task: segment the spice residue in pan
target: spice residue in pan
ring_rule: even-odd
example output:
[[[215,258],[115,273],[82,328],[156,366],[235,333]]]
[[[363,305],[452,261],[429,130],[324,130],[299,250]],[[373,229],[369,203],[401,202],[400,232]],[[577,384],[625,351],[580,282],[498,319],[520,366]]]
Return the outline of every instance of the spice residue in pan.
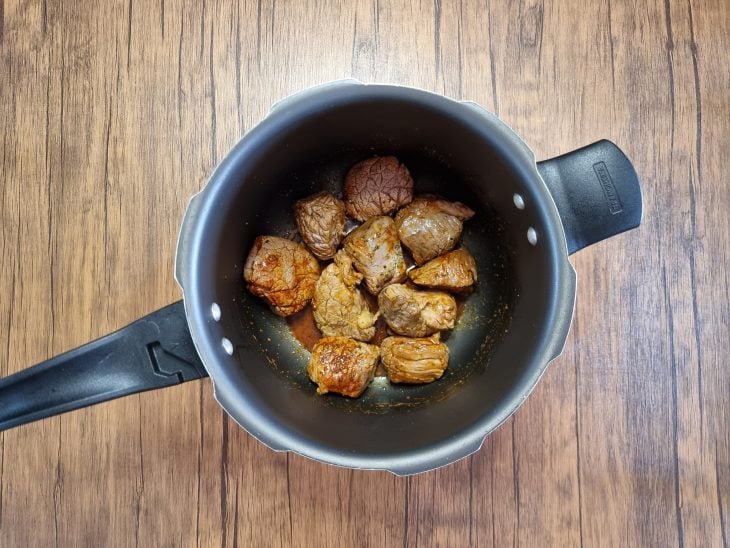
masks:
[[[293,337],[298,341],[309,351],[311,351],[316,342],[323,336],[317,327],[314,317],[311,305],[309,305],[301,311],[285,318]]]

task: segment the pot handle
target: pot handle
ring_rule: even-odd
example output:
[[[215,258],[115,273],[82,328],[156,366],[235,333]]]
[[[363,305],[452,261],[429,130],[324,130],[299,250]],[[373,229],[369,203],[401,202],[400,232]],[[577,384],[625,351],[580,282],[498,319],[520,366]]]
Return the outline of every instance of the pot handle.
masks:
[[[152,313],[113,333],[0,380],[0,431],[41,419],[134,393],[173,385],[207,376],[188,329],[183,303],[179,301]]]
[[[537,163],[537,167],[555,202],[563,224],[569,254],[573,253],[587,246],[636,227],[640,224],[643,216],[643,199],[637,174],[629,159],[615,144],[607,140],[602,140],[595,143],[557,157]]]

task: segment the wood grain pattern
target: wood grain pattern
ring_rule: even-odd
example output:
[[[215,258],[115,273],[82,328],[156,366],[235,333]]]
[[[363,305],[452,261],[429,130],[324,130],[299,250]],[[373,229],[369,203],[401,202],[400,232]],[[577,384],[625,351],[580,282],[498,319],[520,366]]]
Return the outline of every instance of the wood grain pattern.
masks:
[[[475,455],[444,469],[410,478],[326,467],[297,456],[272,453],[229,421],[214,401],[208,381],[122,399],[0,434],[0,546],[466,546],[728,546],[730,531],[730,321],[729,289],[730,231],[726,160],[730,139],[730,4],[725,0],[476,1],[404,0],[198,2],[117,0],[92,8],[81,2],[0,0],[0,188],[0,374],[6,375],[106,333],[180,297],[171,272],[177,228],[187,201],[235,141],[267,112],[270,103],[312,84],[345,77],[412,85],[479,102],[496,112],[532,145],[538,158],[549,157],[604,137],[619,143],[633,160],[643,182],[646,211],[642,228],[587,249],[571,258],[580,277],[574,323],[563,355],[551,366],[531,398]]]

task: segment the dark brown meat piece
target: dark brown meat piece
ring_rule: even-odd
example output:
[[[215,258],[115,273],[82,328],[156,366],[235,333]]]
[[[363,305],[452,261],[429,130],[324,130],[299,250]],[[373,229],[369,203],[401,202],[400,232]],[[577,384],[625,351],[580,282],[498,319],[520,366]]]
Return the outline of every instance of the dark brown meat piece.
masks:
[[[280,237],[272,236],[259,236],[255,240],[244,265],[244,278],[251,293],[264,299],[276,314],[283,316],[291,315],[303,309],[312,297],[315,285],[320,273],[319,265],[315,257],[302,245]]]
[[[375,333],[375,322],[378,316],[370,311],[368,304],[360,290],[356,286],[362,279],[362,275],[353,269],[352,260],[344,250],[340,250],[335,256],[334,262],[326,267],[316,284],[312,303],[314,318],[318,328],[326,336],[336,336],[349,337],[362,341],[371,340]]]
[[[412,202],[397,213],[395,220],[401,242],[410,250],[416,263],[420,265],[454,248],[461,234],[464,220],[468,220],[474,215],[474,211],[459,202],[450,202],[434,196],[423,195],[415,198]]]
[[[330,259],[334,256],[343,237],[346,219],[344,203],[331,193],[323,191],[298,201],[294,204],[294,211],[299,232],[304,242],[315,256],[322,260]]]
[[[352,258],[356,269],[363,274],[368,291],[375,295],[384,287],[391,283],[403,281],[406,276],[406,267],[394,221],[389,217],[383,216],[373,218],[348,234],[344,241],[344,248]]]
[[[416,384],[429,383],[440,378],[448,366],[449,354],[448,346],[440,342],[440,337],[438,333],[428,338],[389,337],[383,340],[381,347],[381,359],[390,382]]]
[[[379,357],[379,350],[377,346],[356,341],[350,338],[342,337],[326,337],[319,340],[314,346],[307,370],[310,379],[318,385],[317,393],[321,395],[332,392],[355,398],[361,395],[373,378]]]
[[[407,168],[394,155],[385,157],[374,157],[360,162],[352,167],[346,175],[343,194],[348,215],[360,221],[364,221],[376,216],[387,215],[412,201],[414,182]]]
[[[466,249],[462,248],[447,253],[431,260],[422,266],[409,271],[408,276],[415,284],[431,288],[457,292],[465,292],[477,282],[476,264],[471,254]]]
[[[391,284],[381,291],[378,297],[379,310],[391,330],[398,334],[413,337],[425,337],[441,330],[453,329],[456,321],[457,309],[455,299],[446,293],[435,291],[418,291],[401,284]]]

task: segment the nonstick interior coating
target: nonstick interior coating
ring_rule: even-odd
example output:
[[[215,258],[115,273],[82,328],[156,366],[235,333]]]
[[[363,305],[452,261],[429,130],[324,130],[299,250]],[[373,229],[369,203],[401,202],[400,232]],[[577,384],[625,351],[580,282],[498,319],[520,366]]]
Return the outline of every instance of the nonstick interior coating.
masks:
[[[529,392],[552,355],[545,355],[557,309],[559,251],[552,207],[525,154],[509,152],[504,132],[492,129],[470,107],[420,94],[384,88],[365,94],[355,92],[306,111],[282,109],[262,131],[255,131],[214,177],[219,187],[204,213],[205,238],[195,261],[195,298],[209,308],[214,302],[220,306],[221,320],[208,319],[202,335],[217,352],[211,375],[225,390],[226,406],[235,398],[238,415],[260,417],[253,421],[283,434],[286,448],[332,460],[350,463],[348,455],[373,456],[370,466],[379,467],[377,459],[390,455],[422,455],[425,447],[438,447],[466,432],[485,432],[508,414]],[[246,292],[242,277],[243,263],[255,237],[262,234],[290,235],[294,231],[293,201],[323,188],[338,192],[347,169],[357,161],[376,154],[395,154],[411,169],[418,192],[435,192],[473,207],[477,215],[465,224],[463,243],[476,258],[480,277],[477,291],[469,298],[458,326],[446,341],[451,351],[450,366],[442,379],[425,386],[393,386],[383,379],[376,380],[358,400],[333,395],[319,396],[305,374],[309,354],[292,336],[284,319],[276,317],[263,302]],[[233,355],[229,357],[220,344],[222,336],[232,341]],[[526,239],[529,227],[538,235],[534,245]],[[514,194],[522,196],[524,208],[515,207]],[[251,429],[255,436],[271,438],[265,433]]]
[[[432,151],[424,151],[420,154],[390,149],[343,151],[326,158],[308,162],[285,175],[283,180],[275,182],[274,186],[283,190],[271,197],[252,226],[253,234],[270,234],[296,238],[296,228],[292,207],[295,201],[321,190],[327,190],[341,196],[342,183],[349,168],[357,162],[373,155],[396,154],[409,169],[414,179],[416,193],[437,193],[451,200],[461,201],[476,210],[474,218],[466,222],[461,242],[473,255],[477,263],[479,281],[476,291],[464,300],[461,315],[455,330],[442,334],[450,352],[449,366],[441,380],[423,385],[395,385],[378,376],[360,398],[354,400],[333,394],[318,396],[314,394],[316,386],[308,379],[306,372],[309,353],[292,335],[284,319],[274,315],[262,301],[248,294],[241,280],[239,302],[241,316],[249,321],[247,328],[256,334],[268,363],[288,382],[329,405],[348,412],[384,413],[393,408],[403,409],[420,405],[454,394],[471,373],[488,368],[490,351],[502,338],[508,327],[512,308],[517,292],[516,278],[511,271],[510,248],[504,223],[487,204],[481,204],[459,180],[460,176]]]

